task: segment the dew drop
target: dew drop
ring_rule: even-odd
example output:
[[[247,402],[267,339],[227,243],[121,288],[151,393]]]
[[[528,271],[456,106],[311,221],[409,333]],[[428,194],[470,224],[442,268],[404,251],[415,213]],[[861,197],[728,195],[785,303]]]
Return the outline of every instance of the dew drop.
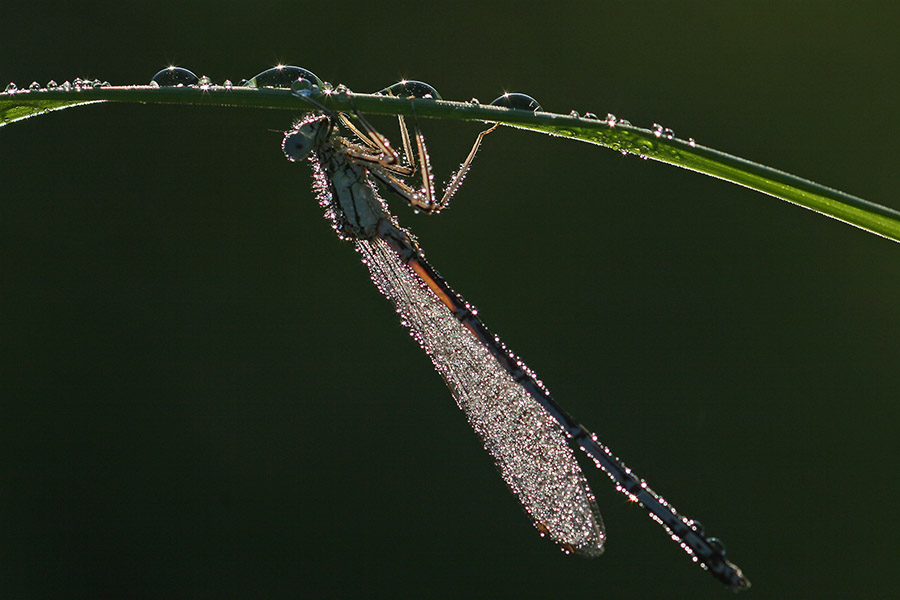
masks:
[[[59,89],[63,91],[68,92],[72,90],[72,84],[67,80],[60,84]]]
[[[479,100],[476,98],[474,97],[470,99],[468,103],[474,106],[478,106],[481,104]]]
[[[591,112],[587,112],[582,116],[586,119],[593,120],[599,120],[599,117],[595,114]]]
[[[652,125],[653,133],[655,137],[661,137],[663,134],[663,126],[657,123],[653,123]]]
[[[73,79],[72,83],[72,87],[77,91],[81,91],[85,83],[80,77],[77,77]]]
[[[403,98],[415,98],[440,100],[441,96],[435,88],[429,84],[421,81],[411,80],[402,80],[375,93],[381,95],[395,96]]]
[[[14,82],[10,82],[6,87],[4,91],[7,94],[12,95],[17,93],[18,89],[15,83]]]
[[[704,536],[704,527],[699,521],[693,520],[689,525],[695,533],[701,536]]]
[[[663,131],[663,136],[667,139],[672,140],[675,136],[675,135],[674,131],[670,128],[665,128]]]
[[[51,80],[46,84],[46,89],[51,90],[56,90],[58,87],[57,81],[56,83],[55,80]]]
[[[307,79],[303,78],[299,78],[290,83],[290,88],[294,93],[298,93],[306,95],[314,91],[315,86],[313,82]]]
[[[576,118],[576,119],[581,117],[580,116],[579,111],[574,110],[570,111],[569,116]]]
[[[696,145],[696,141],[693,139],[695,138],[689,138],[688,141],[688,143],[690,147],[695,147]]]
[[[496,106],[514,109],[534,111],[542,110],[540,104],[532,97],[526,94],[520,93],[505,93],[494,100],[489,104]]]
[[[208,76],[204,75],[199,78],[197,84],[200,88],[200,89],[205,91],[209,90],[212,84],[211,80]]]
[[[223,87],[227,90],[231,90],[233,88],[233,84],[231,80],[230,79],[226,79],[223,83]]]
[[[151,86],[154,82],[160,87],[181,87],[193,85],[197,83],[199,79],[194,73],[187,69],[175,66],[170,66],[161,70],[154,75],[151,80]]]
[[[39,83],[35,81],[33,81],[29,86],[28,90],[33,91],[38,91],[42,88],[41,87]]]
[[[615,115],[611,113],[607,113],[606,117],[606,121],[607,123],[610,127],[614,127],[618,124],[618,120]]]
[[[308,81],[310,87],[314,86],[323,87],[323,82],[315,74],[308,70],[297,66],[289,65],[277,65],[258,74],[248,80],[244,83],[247,87],[266,88],[292,89],[292,84],[302,79]]]

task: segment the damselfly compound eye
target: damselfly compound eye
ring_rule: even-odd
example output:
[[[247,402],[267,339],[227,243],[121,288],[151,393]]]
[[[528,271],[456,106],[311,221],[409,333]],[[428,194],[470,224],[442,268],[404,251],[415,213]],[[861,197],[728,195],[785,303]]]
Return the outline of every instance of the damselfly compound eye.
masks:
[[[297,129],[291,131],[286,134],[282,143],[282,149],[285,155],[290,161],[295,162],[302,160],[307,156],[313,147],[315,142],[315,131],[307,124],[301,126]]]

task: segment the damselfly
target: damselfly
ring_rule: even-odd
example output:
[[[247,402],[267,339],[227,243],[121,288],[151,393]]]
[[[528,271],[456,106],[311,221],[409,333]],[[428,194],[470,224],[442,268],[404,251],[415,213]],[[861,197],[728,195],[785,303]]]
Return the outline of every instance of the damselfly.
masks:
[[[405,162],[360,114],[333,113],[314,103],[318,110],[300,121],[284,136],[283,149],[290,161],[308,158],[313,170],[313,186],[325,214],[340,238],[353,242],[377,287],[395,306],[405,326],[427,354],[495,462],[499,472],[539,531],[559,544],[565,552],[590,557],[602,554],[606,532],[593,494],[577,462],[570,443],[582,449],[630,500],[644,507],[693,560],[733,589],[744,589],[750,585],[738,567],[726,559],[721,541],[706,535],[698,521],[684,517],[557,404],[539,378],[484,325],[473,308],[429,265],[416,239],[396,221],[374,185],[375,180],[422,210],[440,210],[455,192],[475,156],[482,133],[460,170],[451,180],[442,199],[436,202],[429,161],[421,131],[414,127],[415,151],[401,119]],[[409,182],[418,168],[422,187]],[[307,92],[300,90],[294,94],[310,102]]]

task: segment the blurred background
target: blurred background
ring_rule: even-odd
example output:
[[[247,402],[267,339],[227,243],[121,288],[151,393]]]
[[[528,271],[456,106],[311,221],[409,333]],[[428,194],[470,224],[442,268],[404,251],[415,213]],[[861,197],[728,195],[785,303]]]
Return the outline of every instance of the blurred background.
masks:
[[[524,597],[629,595],[638,598],[722,598],[730,593],[691,563],[660,529],[594,470],[588,471],[609,531],[606,555],[592,562],[565,556],[532,529],[438,377],[368,279],[351,246],[336,240],[311,194],[308,168],[282,159],[280,135],[297,115],[282,111],[113,105],[75,108],[0,130],[0,482],[0,595],[9,598],[287,597],[309,592],[328,597]],[[450,211],[428,218],[391,199],[401,223],[415,231],[434,266],[478,308],[486,323],[533,366],[564,406],[684,513],[702,521],[751,578],[755,598],[894,598],[898,483],[898,318],[900,246],[826,218],[724,182],[595,147],[521,131],[503,130],[490,136]],[[169,63],[235,83],[279,62],[302,65],[328,81],[371,92],[402,78],[427,80],[448,99],[489,101],[504,91],[527,91],[551,111],[610,112],[645,128],[657,121],[683,137],[900,209],[896,192],[900,50],[895,3],[555,2],[539,8],[503,3],[260,2],[44,3],[5,6],[0,84],[99,77],[115,84],[143,83]],[[424,121],[437,176],[448,174],[466,154],[478,125]],[[390,119],[374,120],[389,135],[396,131]]]

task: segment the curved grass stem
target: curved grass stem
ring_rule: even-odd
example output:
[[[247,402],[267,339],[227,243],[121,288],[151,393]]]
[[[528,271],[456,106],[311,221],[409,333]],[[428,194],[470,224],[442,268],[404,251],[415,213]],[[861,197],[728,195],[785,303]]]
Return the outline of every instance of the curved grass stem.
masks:
[[[312,97],[329,109],[350,111],[354,108],[365,114],[401,115],[454,120],[492,122],[604,146],[626,154],[634,154],[719,178],[798,205],[894,241],[900,243],[900,212],[772,168],[667,135],[663,132],[639,128],[626,123],[542,112],[535,112],[468,103],[423,99],[412,100],[384,95],[320,92]],[[61,109],[101,102],[151,103],[275,109],[298,111],[309,111],[309,105],[294,97],[289,90],[212,86],[207,89],[192,87],[158,87],[142,85],[63,90],[23,91],[13,94],[0,94],[0,126]]]

